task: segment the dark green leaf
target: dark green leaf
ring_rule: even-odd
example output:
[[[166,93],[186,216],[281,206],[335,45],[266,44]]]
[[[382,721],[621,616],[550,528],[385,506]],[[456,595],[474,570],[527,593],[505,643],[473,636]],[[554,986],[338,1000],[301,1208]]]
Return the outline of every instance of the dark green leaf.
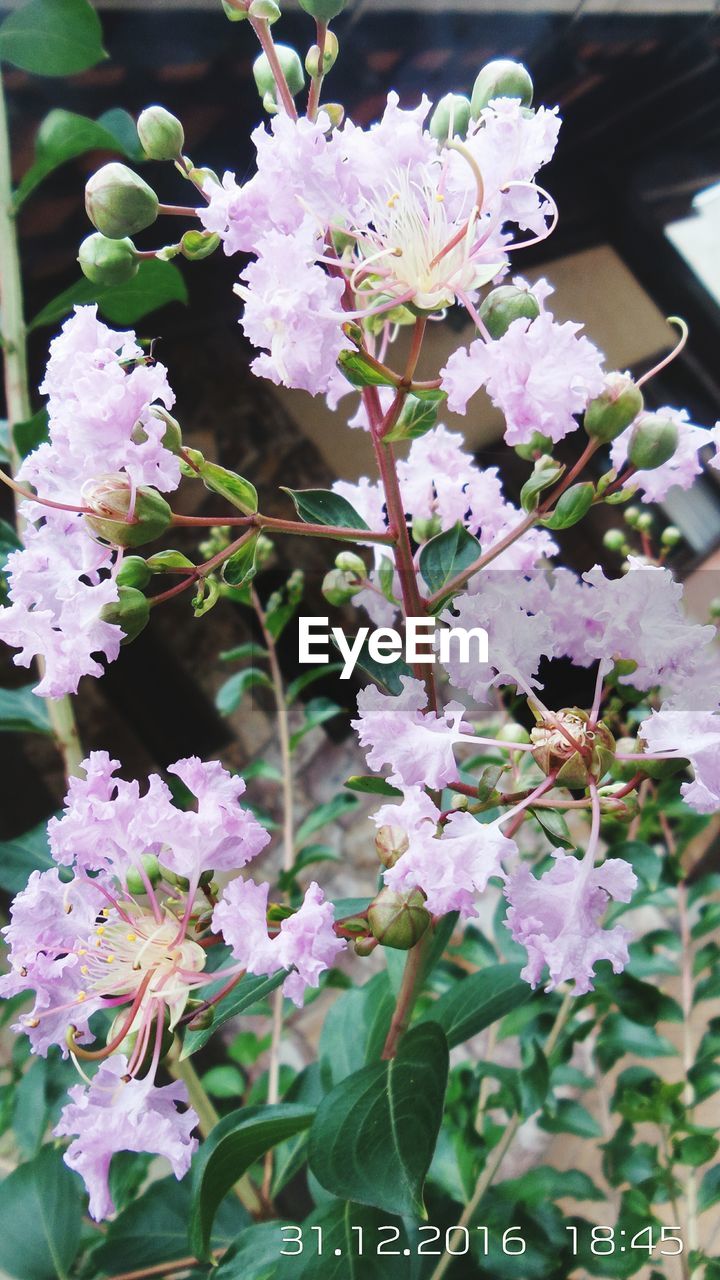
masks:
[[[225,1117],[216,1125],[198,1153],[193,1167],[193,1200],[189,1230],[191,1249],[198,1258],[206,1259],[208,1255],[211,1229],[219,1204],[235,1183],[262,1155],[275,1146],[309,1127],[314,1115],[313,1108],[296,1104],[279,1103],[244,1108]]]
[[[403,792],[392,786],[384,779],[375,775],[354,775],[345,780],[345,786],[352,791],[365,794],[376,794],[388,797],[398,798],[402,796]]]
[[[698,1208],[701,1213],[715,1204],[720,1200],[720,1165],[716,1165],[705,1173],[701,1182],[698,1193]]]
[[[282,970],[268,977],[249,975],[243,978],[231,992],[215,1006],[215,1017],[210,1026],[199,1030],[186,1030],[180,1059],[185,1059],[203,1047],[218,1028],[230,1019],[245,1013],[260,1003],[282,983],[287,976],[287,970]],[[225,980],[221,980],[216,984],[203,990],[204,998],[211,998],[224,986]]]
[[[288,705],[292,705],[306,688],[329,675],[333,675],[342,670],[343,664],[338,662],[322,664],[310,669],[289,683],[286,688],[286,698]]]
[[[696,1167],[707,1163],[716,1155],[718,1148],[718,1140],[709,1133],[695,1133],[682,1138],[676,1143],[675,1156],[680,1163]],[[720,1199],[720,1166],[718,1172],[718,1199]]]
[[[393,442],[419,438],[428,432],[437,422],[438,414],[447,399],[447,393],[440,390],[436,390],[425,394],[422,398],[410,393],[406,398],[399,416],[393,428],[382,438],[387,442]]]
[[[52,300],[34,317],[29,326],[30,331],[45,326],[52,326],[69,314],[75,305],[97,302],[101,313],[113,324],[132,325],[154,310],[172,301],[187,302],[187,290],[182,274],[174,264],[151,259],[140,262],[137,274],[127,283],[104,287],[95,285],[83,278]]]
[[[318,727],[342,713],[343,708],[330,699],[318,697],[308,701],[305,707],[305,720],[303,724],[290,738],[290,751],[294,752],[302,739],[313,729]]]
[[[134,122],[126,112],[120,111],[108,113],[96,121],[62,109],[54,109],[42,121],[36,137],[34,163],[24,175],[15,193],[15,204],[18,208],[45,178],[49,174],[59,166],[91,150],[111,151],[133,159],[138,143]],[[130,146],[134,133],[135,147]]]
[[[335,1195],[402,1215],[425,1215],[422,1191],[441,1123],[449,1060],[446,1037],[437,1023],[428,1022],[411,1029],[402,1040],[395,1059],[366,1066],[341,1081],[321,1103],[310,1133],[309,1166],[318,1181]]]
[[[48,438],[48,413],[46,408],[42,408],[29,419],[15,424],[13,428],[13,437],[18,452],[23,459]]]
[[[246,693],[253,687],[258,685],[272,687],[272,682],[269,676],[261,669],[250,667],[233,674],[220,688],[216,694],[215,701],[216,706],[222,715],[230,715],[237,709]]]
[[[589,1138],[601,1137],[602,1133],[601,1127],[596,1120],[585,1107],[576,1101],[568,1098],[562,1098],[557,1101],[555,1109],[551,1115],[543,1115],[538,1122],[542,1128],[552,1133],[571,1133],[577,1136]]]
[[[662,1036],[651,1026],[641,1026],[620,1014],[611,1013],[605,1020],[599,1037],[597,1049],[598,1060],[602,1070],[606,1070],[627,1053],[641,1058],[674,1055],[677,1051],[668,1039]]]
[[[291,870],[281,873],[278,879],[278,886],[283,892],[291,890],[297,877],[310,866],[323,862],[334,861],[339,861],[339,856],[337,852],[328,846],[321,844],[311,844],[302,849],[297,856]]]
[[[419,560],[420,574],[432,593],[441,591],[454,576],[471,565],[481,555],[481,547],[478,541],[459,521],[454,527],[439,534],[429,540],[421,549]]]
[[[337,999],[326,1016],[320,1036],[319,1057],[323,1080],[328,1088],[335,1086],[362,1066],[378,1061],[389,1029],[395,1002],[389,985],[387,973],[381,972],[361,986],[353,988]]]
[[[219,656],[222,661],[239,661],[249,658],[255,660],[259,658],[264,658],[268,656],[267,650],[254,641],[250,641],[221,652]]]
[[[355,796],[341,793],[329,801],[314,808],[299,827],[296,836],[297,843],[301,844],[317,831],[330,822],[335,822],[356,808],[358,802]]]
[[[4,520],[0,520],[0,606],[4,606],[7,596],[7,580],[4,575],[7,560],[10,554],[19,549],[22,545],[14,527]]]
[[[32,685],[11,689],[0,689],[0,732],[30,732],[50,735],[52,731],[45,701],[32,692]]]
[[[519,1081],[521,1094],[523,1113],[528,1116],[533,1115],[543,1104],[547,1095],[550,1081],[550,1075],[547,1060],[543,1051],[538,1043],[534,1041],[532,1058],[528,1066],[521,1071]]]
[[[553,530],[562,530],[573,526],[585,516],[592,505],[595,492],[593,484],[589,482],[583,482],[574,485],[567,489],[559,498],[551,515],[542,518],[540,522],[545,526]]]
[[[46,823],[42,823],[29,831],[11,840],[0,843],[0,887],[10,893],[15,894],[25,887],[33,870],[46,870],[56,865],[49,852]]]
[[[301,490],[297,491],[281,486],[291,498],[295,506],[297,513],[304,522],[363,530],[368,530],[369,526],[346,499],[329,490]]]
[[[177,550],[169,549],[154,554],[147,559],[146,563],[151,572],[160,572],[172,570],[186,570],[191,573],[195,568],[194,563],[183,553]]]
[[[102,34],[99,20],[88,0],[31,0],[8,15],[0,28],[0,58],[26,71],[45,76],[64,76],[77,73],[95,65],[107,56],[102,46]]]
[[[47,1144],[31,1162],[23,1164],[5,1178],[0,1187],[0,1270],[19,1280],[66,1280],[79,1247],[82,1215],[80,1180],[63,1163],[61,1151]]]
[[[402,676],[412,676],[412,670],[400,656],[389,663],[381,663],[371,656],[367,640],[361,645],[355,664],[383,688],[395,695],[400,694],[404,690],[401,682]],[[337,647],[335,640],[331,637],[333,644]],[[349,641],[354,645],[354,637]]]
[[[520,500],[523,510],[529,513],[535,510],[539,504],[541,494],[547,488],[556,483],[562,475],[565,469],[564,465],[545,458],[541,466],[536,464],[533,472],[521,489]]]
[[[273,1280],[283,1247],[283,1224],[277,1221],[261,1223],[256,1223],[242,1230],[216,1269],[211,1272],[211,1280]]]
[[[410,1280],[415,1276],[414,1263],[405,1254],[410,1251],[410,1243],[404,1223],[385,1211],[380,1211],[361,1205],[332,1199],[316,1209],[302,1224],[304,1248],[302,1253],[294,1257],[292,1240],[297,1237],[287,1232],[286,1256],[281,1257],[276,1271],[272,1273],[272,1280]],[[314,1226],[322,1232],[323,1249],[322,1256],[317,1251],[318,1234]],[[377,1254],[377,1245],[384,1241],[387,1246],[387,1254]],[[399,1234],[394,1241],[388,1239],[388,1228],[395,1228]],[[361,1234],[365,1244],[363,1255],[359,1255],[358,1242]]]
[[[500,964],[490,966],[460,980],[433,1004],[425,1017],[438,1023],[444,1030],[451,1048],[464,1042],[530,999],[532,991],[528,983],[520,979],[520,965]]]
[[[565,819],[560,811],[547,808],[534,808],[530,811],[539,824],[550,838],[554,846],[560,845],[567,848],[574,848],[575,843],[573,840]]]
[[[230,585],[237,588],[241,588],[251,581],[256,573],[256,562],[258,543],[258,538],[256,537],[247,541],[224,562],[222,569],[223,580]]]

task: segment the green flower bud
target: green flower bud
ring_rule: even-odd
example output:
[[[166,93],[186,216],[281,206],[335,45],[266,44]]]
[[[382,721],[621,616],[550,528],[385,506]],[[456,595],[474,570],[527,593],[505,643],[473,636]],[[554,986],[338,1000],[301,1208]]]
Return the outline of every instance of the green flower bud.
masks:
[[[325,599],[332,605],[340,606],[347,603],[362,589],[360,584],[353,581],[353,577],[335,568],[326,574],[322,584],[322,593]]]
[[[78,262],[85,277],[93,283],[102,286],[109,286],[125,283],[135,276],[139,268],[139,260],[134,246],[130,238],[110,239],[97,232],[85,238],[79,247]]]
[[[345,109],[340,103],[323,103],[322,110],[328,117],[330,122],[331,128],[339,128],[343,121],[345,114]]]
[[[189,1031],[195,1031],[206,1030],[214,1023],[215,1017],[215,1008],[211,1006],[201,1010],[191,1018],[187,1025]]]
[[[281,10],[274,0],[252,0],[248,10],[248,16],[251,18],[264,20],[271,24],[277,21],[281,16]]]
[[[331,21],[343,11],[348,0],[300,0],[300,7],[317,20],[327,23]]]
[[[318,45],[313,45],[309,50],[305,60],[305,68],[310,78],[316,78],[321,75],[326,75],[332,68],[336,62],[339,50],[338,39],[332,31],[327,31],[325,37],[322,61],[322,66],[320,60],[320,49]]]
[[[367,568],[362,558],[354,552],[348,551],[342,551],[336,556],[335,563],[336,568],[344,573],[350,574],[355,577],[365,579],[367,576]]]
[[[243,9],[238,8],[226,0],[221,0],[222,5],[225,15],[230,21],[235,22],[246,20],[249,14]]]
[[[711,600],[711,601],[708,607],[708,616],[711,618],[720,618],[720,598],[716,597]]]
[[[180,121],[162,106],[155,105],[147,108],[141,113],[137,123],[137,132],[144,151],[149,159],[159,161],[173,161],[181,156],[185,140],[183,127]]]
[[[145,229],[156,221],[158,214],[158,197],[148,184],[124,164],[113,162],[104,166],[91,177],[86,186],[86,210],[91,221],[98,231],[110,239],[119,240]]]
[[[530,291],[511,286],[498,286],[487,295],[479,309],[480,316],[492,337],[497,339],[505,334],[514,320],[521,318],[532,320],[539,316],[540,310],[537,300]]]
[[[530,735],[526,729],[518,723],[504,724],[496,734],[496,738],[500,741],[505,742],[511,742],[529,744],[531,740]]]
[[[661,544],[664,548],[671,549],[677,546],[682,540],[683,535],[680,529],[673,525],[669,525],[662,531],[660,539]]]
[[[628,822],[635,816],[639,809],[639,799],[634,791],[624,796],[618,797],[617,793],[623,790],[623,783],[617,782],[599,788],[598,794],[600,803],[600,811],[603,816],[611,818],[615,821]]]
[[[648,512],[641,512],[636,522],[635,527],[638,532],[648,534],[652,532],[654,525],[653,516]]]
[[[100,616],[103,621],[120,626],[124,637],[121,644],[131,643],[143,631],[149,620],[150,607],[147,598],[138,590],[132,587],[120,586],[118,601],[104,606],[101,611]]]
[[[632,423],[645,406],[642,393],[629,376],[619,373],[612,373],[606,376],[604,390],[588,404],[584,417],[584,427],[588,436],[602,443],[608,443],[613,440]]]
[[[639,470],[653,470],[667,462],[676,451],[679,440],[678,428],[675,423],[656,414],[647,414],[637,423],[632,432],[628,450],[628,461]]]
[[[482,68],[477,77],[472,92],[471,105],[473,118],[477,119],[484,108],[495,98],[504,97],[520,99],[521,105],[529,107],[533,99],[533,82],[527,69],[520,63],[509,60],[500,59],[492,61]]]
[[[560,711],[548,722],[542,722],[532,729],[530,737],[534,747],[532,755],[539,767],[546,775],[557,773],[556,783],[574,790],[587,787],[591,778],[599,779],[606,773],[614,757],[615,741],[612,734],[600,720],[591,730],[588,726],[589,713],[577,708],[567,708]],[[577,747],[564,735],[563,728],[572,737]]]
[[[151,854],[144,854],[141,858],[142,866],[147,880],[153,887],[157,886],[162,876],[160,865],[156,856]],[[127,873],[126,878],[126,886],[129,893],[134,896],[141,896],[147,892],[146,883],[137,867],[131,867]]]
[[[140,487],[136,490],[132,521],[128,520],[132,495],[128,479],[125,475],[119,473],[95,479],[83,488],[83,498],[94,514],[85,514],[86,524],[101,538],[119,547],[136,547],[160,537],[168,528],[172,519],[172,511],[165,499],[155,490],[149,487]]]
[[[374,936],[381,945],[400,950],[408,950],[415,945],[428,928],[431,917],[425,905],[425,898],[421,891],[416,889],[406,893],[400,893],[388,888],[383,888],[368,909],[368,922]]]
[[[619,554],[626,554],[626,539],[622,530],[614,528],[606,531],[603,537],[603,543],[606,548],[612,552]]]
[[[409,840],[405,830],[396,826],[384,825],[379,828],[375,838],[375,846],[379,859],[386,868],[392,867],[409,847]]]
[[[440,517],[436,515],[428,517],[414,517],[412,524],[412,536],[416,543],[423,544],[442,531],[442,523]]]
[[[529,462],[533,462],[540,456],[546,454],[552,456],[553,442],[549,437],[538,432],[534,432],[527,443],[514,446],[516,454],[524,460]]]
[[[358,938],[353,942],[354,950],[357,955],[363,957],[369,956],[376,949],[379,944],[376,938],[367,936]]]
[[[632,529],[636,529],[638,520],[642,514],[640,508],[634,506],[626,507],[624,514],[624,520]]]
[[[194,230],[189,230],[184,233],[180,241],[180,252],[188,261],[200,261],[211,255],[218,247],[220,243],[220,238],[218,234],[213,232]]]
[[[181,429],[176,419],[165,409],[159,406],[153,406],[150,411],[152,416],[157,418],[164,422],[166,428],[161,440],[162,446],[175,455],[179,455],[182,450],[183,445]]]
[[[296,51],[290,46],[277,43],[275,47],[279,62],[285,76],[290,93],[294,96],[304,88],[305,80],[302,64]],[[276,91],[275,80],[266,55],[262,52],[253,65],[253,74],[258,91],[262,97],[269,93],[275,101]]]
[[[430,119],[429,130],[432,137],[441,143],[453,137],[464,139],[467,134],[471,119],[471,105],[467,97],[453,93],[447,93],[437,104]]]
[[[277,114],[279,110],[277,102],[273,92],[269,91],[263,95],[262,101],[264,110],[271,115]]]
[[[120,565],[116,574],[116,582],[118,586],[132,587],[142,590],[150,581],[152,577],[152,571],[140,556],[125,556]]]

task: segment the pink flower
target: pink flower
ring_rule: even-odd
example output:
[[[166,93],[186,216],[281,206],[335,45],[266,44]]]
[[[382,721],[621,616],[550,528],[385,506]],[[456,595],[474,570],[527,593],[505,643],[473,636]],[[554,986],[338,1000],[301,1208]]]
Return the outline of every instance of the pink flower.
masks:
[[[484,209],[503,222],[512,222],[539,235],[544,231],[545,219],[541,212],[548,204],[537,191],[527,187],[507,185],[517,182],[530,183],[540,168],[549,162],[554,152],[561,124],[556,108],[551,110],[541,107],[531,113],[524,112],[518,99],[496,98],[483,110],[479,120],[466,139],[466,145],[480,168],[485,189]],[[463,158],[455,154],[451,168],[451,181],[467,181],[467,174],[462,174]]]
[[[687,804],[699,813],[712,813],[720,809],[720,715],[713,711],[684,711],[664,704],[659,711],[653,710],[650,717],[639,725],[638,735],[646,743],[648,752],[675,755],[679,758],[689,759],[695,776],[693,781],[682,783],[681,792]]]
[[[469,398],[482,386],[506,418],[505,440],[512,445],[527,443],[537,431],[557,441],[578,427],[573,415],[583,412],[589,399],[600,392],[603,385],[602,356],[586,337],[578,337],[581,326],[570,322],[559,324],[546,312],[532,321],[516,319],[501,338],[489,341],[478,338],[468,348],[454,352],[441,372],[450,410],[465,413]]]
[[[687,412],[665,407],[657,411],[655,416],[675,423],[679,432],[679,442],[676,451],[667,462],[652,470],[641,470],[634,473],[628,481],[628,488],[640,487],[647,502],[662,502],[672,487],[676,486],[686,490],[691,488],[697,476],[702,473],[702,465],[699,459],[699,450],[713,442],[712,433],[705,428],[690,424]],[[613,442],[611,450],[612,465],[619,473],[626,462],[630,439],[634,428],[634,423]],[[642,416],[635,421],[642,421]]]
[[[283,993],[300,1008],[306,987],[317,987],[322,973],[334,963],[335,955],[345,947],[345,942],[336,936],[333,925],[333,908],[315,882],[311,883],[297,912],[282,921],[274,937],[269,937],[267,922],[269,884],[235,878],[225,889],[213,913],[213,927],[223,935],[239,965],[255,975],[269,975],[285,968],[292,970],[283,984]]]
[[[475,897],[485,890],[491,877],[503,875],[502,859],[517,853],[517,847],[513,841],[505,837],[496,823],[484,824],[468,813],[457,812],[449,816],[441,835],[435,835],[435,824],[424,821],[408,831],[409,846],[395,864],[384,873],[385,883],[394,890],[405,891],[420,887],[426,896],[428,909],[439,916],[457,910],[465,919],[476,916]],[[391,825],[403,826],[402,806],[398,806],[396,816]],[[388,812],[386,820],[392,816],[392,806],[385,806]]]
[[[89,1087],[75,1086],[69,1090],[72,1101],[65,1106],[54,1132],[56,1137],[74,1136],[64,1156],[66,1164],[83,1178],[90,1196],[89,1214],[97,1221],[108,1216],[115,1210],[108,1181],[111,1158],[117,1151],[146,1152],[165,1157],[170,1163],[176,1178],[181,1179],[187,1172],[198,1143],[191,1135],[198,1122],[196,1114],[190,1109],[180,1112],[175,1104],[188,1105],[186,1085],[178,1081],[162,1087],[153,1086],[152,1081],[127,1078],[128,1062],[122,1055],[117,1055],[102,1064]]]
[[[488,632],[488,662],[464,661],[457,646],[450,648],[450,659],[444,664],[454,687],[468,691],[476,702],[486,702],[490,688],[497,684],[514,684],[518,675],[528,684],[537,686],[536,674],[542,657],[554,657],[558,640],[556,624],[537,603],[538,584],[543,582],[541,574],[531,582],[524,576],[489,570],[482,574],[481,591],[456,597],[452,609],[440,615],[450,626],[471,629],[481,627]],[[548,593],[542,590],[543,604]]]
[[[390,783],[406,787],[419,783],[434,789],[441,787],[458,775],[453,753],[454,743],[471,738],[460,729],[464,709],[460,703],[448,703],[441,716],[423,709],[427,706],[427,692],[419,680],[405,676],[401,678],[403,692],[396,696],[382,694],[375,686],[369,686],[358,693],[359,719],[352,721],[371,769],[378,770],[387,763],[393,771],[387,776]]]
[[[537,880],[525,863],[511,876],[505,888],[505,895],[510,905],[507,914],[507,925],[516,941],[526,948],[529,957],[521,976],[537,987],[546,964],[549,971],[548,991],[566,981],[574,981],[577,996],[591,990],[595,964],[602,959],[610,960],[615,973],[621,972],[628,959],[628,933],[621,925],[603,931],[601,921],[610,900],[628,902],[637,883],[636,877],[629,864],[621,859],[610,859],[595,868],[591,861],[580,860],[558,849],[553,852],[554,866]]]

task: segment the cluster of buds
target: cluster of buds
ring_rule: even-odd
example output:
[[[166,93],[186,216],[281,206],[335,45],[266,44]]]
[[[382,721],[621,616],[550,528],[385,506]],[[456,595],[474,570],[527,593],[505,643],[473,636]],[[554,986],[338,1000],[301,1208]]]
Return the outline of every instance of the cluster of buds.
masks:
[[[530,74],[522,64],[511,60],[499,59],[486,64],[477,75],[470,98],[456,93],[446,94],[437,104],[430,120],[429,131],[436,140],[441,142],[465,138],[472,122],[478,120],[483,110],[493,99],[501,97],[519,99],[523,107],[529,108],[532,104],[534,89]]]
[[[539,767],[548,777],[552,775],[557,783],[572,789],[583,789],[605,775],[613,759],[615,748],[614,737],[602,721],[591,722],[587,711],[574,707],[560,710],[549,719],[540,721],[531,731],[532,755]]]

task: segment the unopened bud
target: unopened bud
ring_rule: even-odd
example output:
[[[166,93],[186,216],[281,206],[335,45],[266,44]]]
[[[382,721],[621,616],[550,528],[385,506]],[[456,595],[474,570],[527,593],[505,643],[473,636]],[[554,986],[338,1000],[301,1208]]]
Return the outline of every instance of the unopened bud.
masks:
[[[361,584],[354,581],[354,577],[337,569],[333,569],[326,574],[322,584],[322,593],[325,599],[332,605],[339,606],[346,604],[362,589]]]
[[[720,598],[716,597],[710,601],[708,608],[708,615],[712,618],[720,618]]]
[[[608,817],[620,822],[629,822],[637,813],[639,809],[639,801],[637,793],[633,792],[623,795],[616,794],[625,790],[622,783],[618,782],[599,788],[598,793],[600,804],[600,811],[603,816]]]
[[[662,546],[668,549],[671,549],[678,545],[682,540],[683,535],[680,529],[673,525],[669,525],[662,531],[660,539]]]
[[[437,104],[430,119],[429,130],[432,137],[441,143],[455,137],[463,140],[467,134],[471,119],[471,105],[469,99],[465,96],[453,93],[447,93]]]
[[[407,950],[414,946],[429,926],[431,917],[425,905],[425,897],[418,888],[404,894],[385,887],[377,896],[368,909],[368,922],[373,934],[381,945],[400,950]]]
[[[609,443],[629,427],[644,407],[642,392],[629,376],[615,372],[606,376],[604,390],[588,404],[584,417],[585,432],[592,438],[602,443]]]
[[[417,516],[413,518],[412,527],[412,536],[416,543],[423,544],[441,532],[442,528],[442,523],[439,515],[433,515],[429,517],[421,517]]]
[[[215,1017],[215,1009],[211,1006],[201,1010],[191,1018],[187,1025],[189,1031],[195,1031],[206,1030],[214,1023]]]
[[[201,231],[193,229],[185,232],[180,241],[180,252],[188,261],[200,261],[211,255],[218,247],[221,239],[217,233],[208,231]]]
[[[132,492],[128,477],[120,472],[88,482],[83,488],[82,493],[84,499],[93,514],[85,514],[86,524],[101,538],[119,547],[135,547],[155,539],[166,531],[172,521],[172,511],[165,499],[154,489],[143,486]],[[132,504],[133,515],[129,517]]]
[[[147,886],[148,882],[153,888],[157,885],[162,877],[160,865],[156,856],[151,854],[144,854],[140,859],[144,876],[139,868],[131,867],[128,871],[126,877],[126,885],[129,893],[134,896],[139,896],[147,893]]]
[[[92,176],[86,186],[86,210],[93,225],[106,237],[117,240],[130,236],[146,228],[156,221],[158,214],[158,197],[149,185],[138,175],[122,163],[112,162],[105,165]]]
[[[154,105],[144,109],[137,122],[137,132],[144,151],[149,159],[159,161],[173,161],[181,156],[185,140],[183,127],[180,120],[160,105]]]
[[[497,740],[505,742],[511,742],[527,744],[531,741],[528,731],[521,725],[516,723],[502,725],[496,735]]]
[[[271,115],[278,114],[279,108],[276,99],[272,91],[268,91],[264,93],[262,100],[264,110]]]
[[[344,573],[350,574],[358,578],[367,578],[367,568],[362,558],[354,552],[348,551],[342,551],[336,556],[335,563],[336,568]]]
[[[115,580],[118,586],[132,587],[142,590],[151,581],[152,573],[145,560],[138,556],[131,555],[124,557],[116,573]]]
[[[552,455],[553,443],[550,437],[538,432],[533,432],[529,440],[525,443],[514,446],[516,454],[524,460],[530,462],[535,461],[538,456],[545,454]]]
[[[614,756],[615,740],[609,730],[600,720],[590,728],[588,713],[578,708],[565,708],[554,715],[551,720],[541,722],[530,734],[533,747],[532,756],[545,775],[556,774],[556,784],[573,789],[586,788],[591,779],[599,779],[606,773]]]
[[[330,122],[331,128],[339,128],[343,121],[345,114],[345,110],[341,103],[324,103],[321,110],[326,114]]]
[[[390,825],[384,825],[379,828],[375,838],[375,846],[379,859],[386,868],[392,867],[409,848],[409,840],[406,831],[402,828]]]
[[[606,531],[603,537],[603,545],[610,551],[619,554],[625,554],[627,545],[625,535],[621,529],[613,528]]]
[[[379,944],[377,938],[364,936],[356,939],[353,944],[355,953],[359,956],[364,957],[369,956],[376,949]]]
[[[678,427],[674,422],[657,414],[646,414],[635,426],[631,435],[628,450],[628,461],[639,470],[653,470],[667,462],[676,451],[679,440]]]
[[[483,109],[494,99],[502,97],[519,99],[522,106],[530,107],[533,99],[533,83],[529,73],[523,64],[510,60],[499,59],[492,61],[482,68],[475,81],[471,99],[472,115],[476,120]]]
[[[151,415],[164,423],[165,430],[160,442],[163,447],[175,455],[179,455],[183,447],[182,433],[179,423],[163,406],[153,406],[150,411]]]
[[[333,32],[328,30],[325,37],[322,60],[320,58],[320,49],[318,45],[311,46],[305,60],[305,68],[310,78],[317,78],[322,75],[326,75],[332,68],[336,62],[339,50],[339,46],[337,38]]]
[[[641,512],[637,519],[635,526],[636,530],[641,533],[648,534],[652,532],[654,525],[653,516],[648,512]]]
[[[139,260],[134,246],[130,238],[110,239],[97,231],[89,236],[81,243],[78,254],[78,262],[85,277],[93,283],[102,286],[109,286],[125,283],[135,276],[139,268]]]
[[[248,10],[248,15],[250,18],[264,20],[271,24],[277,21],[281,16],[281,11],[275,0],[252,0]]]
[[[343,11],[348,0],[299,0],[301,8],[317,20],[327,23],[331,21]]]
[[[635,506],[628,506],[624,513],[624,521],[634,530],[637,526],[637,521],[641,515],[641,509]]]
[[[293,96],[300,92],[304,86],[305,80],[302,64],[297,53],[291,46],[276,43],[275,50],[290,92]],[[276,92],[275,79],[266,54],[262,52],[253,65],[253,74],[258,91],[262,97],[269,93],[275,100]]]
[[[520,319],[534,320],[540,313],[538,301],[530,291],[510,285],[496,287],[487,295],[479,309],[480,316],[492,337],[497,339],[503,336],[515,320]]]
[[[248,14],[246,10],[237,7],[233,4],[229,3],[229,0],[221,0],[223,10],[229,21],[236,22],[248,19]]]
[[[454,811],[467,811],[469,804],[469,797],[462,794],[454,794],[449,807]]]
[[[105,605],[101,610],[100,615],[101,620],[107,623],[119,626],[123,633],[122,644],[130,643],[143,631],[149,620],[150,607],[147,598],[136,588],[121,586],[118,590],[118,600]]]

